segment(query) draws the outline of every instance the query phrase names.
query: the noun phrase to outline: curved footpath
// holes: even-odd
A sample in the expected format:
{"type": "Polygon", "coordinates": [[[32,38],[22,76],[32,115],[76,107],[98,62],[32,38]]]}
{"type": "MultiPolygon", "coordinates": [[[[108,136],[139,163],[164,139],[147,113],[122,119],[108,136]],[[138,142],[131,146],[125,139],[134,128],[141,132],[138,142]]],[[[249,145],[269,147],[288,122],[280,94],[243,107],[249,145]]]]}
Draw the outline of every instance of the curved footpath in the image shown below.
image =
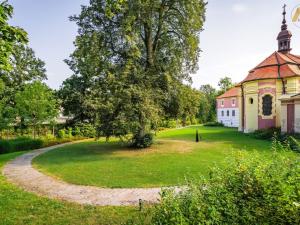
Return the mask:
{"type": "Polygon", "coordinates": [[[138,204],[140,199],[146,202],[153,203],[158,202],[160,197],[159,194],[162,188],[119,188],[115,189],[109,188],[102,188],[90,186],[75,185],[64,182],[43,174],[31,166],[32,159],[40,155],[53,149],[75,143],[67,143],[41,149],[35,150],[20,156],[9,162],[5,165],[2,171],[9,181],[23,188],[27,191],[51,198],[57,199],[83,204],[105,206],[117,206],[134,205],[138,204]]]}

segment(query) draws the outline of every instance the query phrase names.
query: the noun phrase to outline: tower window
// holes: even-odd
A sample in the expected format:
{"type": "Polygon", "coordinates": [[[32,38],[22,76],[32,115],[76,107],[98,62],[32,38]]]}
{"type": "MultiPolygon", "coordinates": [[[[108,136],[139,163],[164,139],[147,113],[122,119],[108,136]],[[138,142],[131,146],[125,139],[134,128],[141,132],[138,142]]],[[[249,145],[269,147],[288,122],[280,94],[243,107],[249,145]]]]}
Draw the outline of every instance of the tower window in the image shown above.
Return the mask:
{"type": "Polygon", "coordinates": [[[229,114],[229,110],[227,110],[227,115],[229,118],[230,112],[229,114]]]}
{"type": "Polygon", "coordinates": [[[235,117],[235,110],[232,110],[232,116],[235,117]]]}
{"type": "Polygon", "coordinates": [[[221,111],[222,118],[224,115],[224,111],[221,111]]]}
{"type": "Polygon", "coordinates": [[[249,103],[252,104],[253,104],[254,101],[253,98],[249,98],[249,103]]]}
{"type": "Polygon", "coordinates": [[[272,96],[270,95],[265,95],[262,99],[262,108],[263,114],[264,116],[268,116],[272,115],[272,96]]]}

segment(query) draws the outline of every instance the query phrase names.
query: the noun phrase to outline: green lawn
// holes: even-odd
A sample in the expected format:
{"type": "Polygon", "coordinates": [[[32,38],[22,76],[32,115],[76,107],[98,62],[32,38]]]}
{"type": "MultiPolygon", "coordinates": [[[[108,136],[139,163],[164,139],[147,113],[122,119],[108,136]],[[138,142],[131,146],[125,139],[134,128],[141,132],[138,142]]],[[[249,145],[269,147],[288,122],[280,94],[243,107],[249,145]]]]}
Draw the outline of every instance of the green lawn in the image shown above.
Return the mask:
{"type": "MultiPolygon", "coordinates": [[[[76,204],[66,203],[61,201],[49,200],[49,199],[25,192],[11,184],[7,182],[5,178],[0,174],[0,225],[20,225],[31,224],[35,225],[42,224],[53,224],[57,225],[66,224],[64,225],[73,224],[71,225],[80,224],[97,224],[101,225],[116,224],[121,224],[129,218],[133,217],[138,212],[137,208],[125,207],[101,207],[81,206],[76,204]]],[[[15,153],[11,154],[0,155],[0,171],[3,165],[9,160],[23,153],[15,153]]]]}
{"type": "Polygon", "coordinates": [[[64,180],[70,183],[106,187],[153,187],[179,185],[184,184],[186,177],[196,177],[202,175],[206,176],[210,167],[216,165],[222,166],[224,159],[230,155],[233,151],[244,149],[248,151],[257,150],[262,154],[262,157],[266,157],[271,154],[270,147],[271,143],[267,141],[259,140],[238,132],[237,129],[208,127],[199,126],[189,128],[168,130],[159,133],[156,139],[156,144],[149,149],[143,150],[139,150],[129,149],[115,141],[105,143],[105,141],[81,143],[68,146],[51,151],[38,157],[34,161],[34,166],[43,172],[64,180]],[[197,127],[203,140],[199,143],[195,143],[195,131],[197,127]]]}
{"type": "MultiPolygon", "coordinates": [[[[237,149],[245,149],[249,151],[256,149],[266,158],[270,153],[270,142],[257,140],[240,133],[233,129],[223,128],[210,128],[198,127],[203,140],[199,143],[194,143],[195,127],[176,130],[170,130],[159,133],[156,144],[151,149],[140,151],[128,149],[116,142],[107,143],[99,142],[91,142],[76,144],[48,152],[35,160],[35,166],[48,173],[72,183],[88,184],[102,186],[121,187],[144,186],[172,185],[183,183],[185,175],[191,174],[193,176],[200,174],[206,174],[208,167],[214,164],[221,165],[224,158],[237,149]]],[[[0,224],[54,224],[58,225],[63,224],[122,224],[130,218],[135,218],[138,214],[137,207],[99,207],[85,206],[49,199],[25,192],[8,182],[0,173],[0,224]]],[[[0,154],[0,172],[3,165],[8,161],[23,153],[0,154]]]]}

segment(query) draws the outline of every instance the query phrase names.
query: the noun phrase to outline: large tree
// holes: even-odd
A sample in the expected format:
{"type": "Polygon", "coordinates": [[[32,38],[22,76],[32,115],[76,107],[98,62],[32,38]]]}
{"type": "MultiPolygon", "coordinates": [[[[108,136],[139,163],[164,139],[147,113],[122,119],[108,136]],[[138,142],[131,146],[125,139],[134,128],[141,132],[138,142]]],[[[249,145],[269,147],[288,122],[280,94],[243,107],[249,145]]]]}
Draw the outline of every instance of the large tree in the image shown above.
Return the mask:
{"type": "Polygon", "coordinates": [[[228,90],[234,86],[234,83],[233,83],[231,78],[226,76],[223,79],[222,77],[218,83],[218,85],[220,89],[218,94],[220,95],[224,93],[228,90]]]}
{"type": "Polygon", "coordinates": [[[33,132],[34,138],[36,135],[36,129],[45,122],[51,122],[58,114],[58,106],[52,90],[48,86],[44,84],[39,81],[35,81],[35,82],[24,85],[24,90],[16,92],[16,98],[15,96],[17,115],[20,118],[24,118],[24,123],[33,127],[33,132]]]}
{"type": "Polygon", "coordinates": [[[174,83],[180,83],[184,80],[190,80],[189,74],[196,71],[199,54],[199,34],[203,26],[206,3],[202,0],[145,0],[141,1],[131,0],[113,0],[109,1],[101,0],[91,0],[89,6],[84,6],[80,15],[71,17],[71,20],[76,22],[79,27],[78,34],[75,43],[76,49],[67,62],[76,75],[87,84],[87,88],[83,91],[85,97],[82,105],[94,120],[98,127],[99,131],[107,136],[113,135],[125,135],[131,132],[141,137],[159,120],[159,116],[164,115],[164,106],[174,83]]]}
{"type": "Polygon", "coordinates": [[[23,43],[27,42],[27,36],[26,32],[22,29],[17,27],[12,26],[8,24],[8,20],[12,17],[13,11],[13,7],[6,2],[8,1],[2,1],[0,4],[0,71],[2,70],[7,71],[11,69],[11,65],[9,61],[11,55],[14,51],[13,47],[15,43],[23,43]]]}

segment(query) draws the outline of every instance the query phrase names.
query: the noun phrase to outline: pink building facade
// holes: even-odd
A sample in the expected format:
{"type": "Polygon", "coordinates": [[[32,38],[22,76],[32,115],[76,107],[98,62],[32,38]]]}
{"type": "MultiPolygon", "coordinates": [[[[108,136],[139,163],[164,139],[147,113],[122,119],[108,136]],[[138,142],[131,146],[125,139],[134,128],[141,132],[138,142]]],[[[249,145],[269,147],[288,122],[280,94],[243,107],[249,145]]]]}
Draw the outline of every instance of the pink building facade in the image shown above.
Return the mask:
{"type": "Polygon", "coordinates": [[[222,95],[217,98],[217,121],[223,124],[228,127],[239,127],[239,122],[240,114],[239,107],[238,90],[237,88],[233,88],[228,91],[222,95]]]}

